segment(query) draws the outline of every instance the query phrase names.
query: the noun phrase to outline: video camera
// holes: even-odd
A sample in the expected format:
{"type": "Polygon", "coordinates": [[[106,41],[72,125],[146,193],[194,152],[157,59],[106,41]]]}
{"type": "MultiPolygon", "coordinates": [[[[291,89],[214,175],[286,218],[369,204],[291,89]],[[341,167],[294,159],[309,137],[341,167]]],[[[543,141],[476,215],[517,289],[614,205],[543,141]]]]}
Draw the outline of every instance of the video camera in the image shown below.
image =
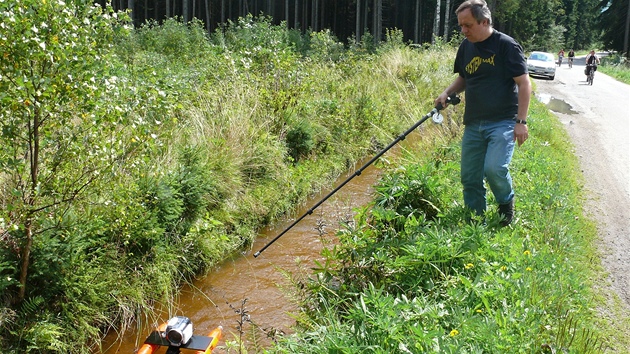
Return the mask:
{"type": "Polygon", "coordinates": [[[210,354],[217,345],[222,333],[222,326],[218,327],[207,336],[203,336],[193,335],[193,323],[189,318],[182,316],[175,316],[159,327],[157,331],[153,331],[147,338],[137,354],[152,354],[162,346],[169,346],[165,354],[179,354],[181,349],[193,350],[200,354],[210,354]]]}

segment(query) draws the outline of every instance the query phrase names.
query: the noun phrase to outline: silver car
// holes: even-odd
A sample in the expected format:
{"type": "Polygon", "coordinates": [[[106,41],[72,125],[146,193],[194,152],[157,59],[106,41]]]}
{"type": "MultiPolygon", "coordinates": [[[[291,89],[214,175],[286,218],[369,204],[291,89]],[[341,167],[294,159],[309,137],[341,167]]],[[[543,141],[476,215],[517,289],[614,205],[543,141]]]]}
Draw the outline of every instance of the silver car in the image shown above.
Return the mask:
{"type": "Polygon", "coordinates": [[[527,60],[527,66],[529,75],[534,76],[542,76],[550,78],[552,81],[555,77],[556,69],[556,63],[554,54],[549,53],[545,52],[540,52],[536,51],[531,53],[527,60]]]}

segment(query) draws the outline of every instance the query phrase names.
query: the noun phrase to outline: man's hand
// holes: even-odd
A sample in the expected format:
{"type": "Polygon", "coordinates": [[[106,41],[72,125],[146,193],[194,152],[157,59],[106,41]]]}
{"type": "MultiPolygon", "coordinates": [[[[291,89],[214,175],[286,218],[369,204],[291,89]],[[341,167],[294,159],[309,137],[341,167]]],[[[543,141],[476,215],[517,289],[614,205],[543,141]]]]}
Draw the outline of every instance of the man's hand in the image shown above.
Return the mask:
{"type": "Polygon", "coordinates": [[[514,140],[517,141],[518,146],[521,146],[528,138],[528,129],[527,125],[523,124],[516,123],[515,125],[514,132],[514,140]]]}
{"type": "Polygon", "coordinates": [[[435,99],[434,104],[435,107],[438,107],[438,102],[442,108],[446,108],[448,105],[448,98],[450,94],[458,93],[463,91],[465,87],[465,81],[463,77],[459,76],[458,77],[435,99]]]}
{"type": "MultiPolygon", "coordinates": [[[[529,75],[526,73],[513,79],[518,87],[518,110],[517,119],[526,120],[528,116],[528,110],[530,101],[531,89],[531,84],[529,75]]],[[[528,138],[528,128],[526,124],[522,124],[516,123],[514,130],[514,139],[520,147],[528,138]]]]}
{"type": "Polygon", "coordinates": [[[447,91],[445,91],[437,97],[434,102],[434,106],[437,107],[439,107],[446,108],[448,104],[448,99],[449,95],[447,91]]]}

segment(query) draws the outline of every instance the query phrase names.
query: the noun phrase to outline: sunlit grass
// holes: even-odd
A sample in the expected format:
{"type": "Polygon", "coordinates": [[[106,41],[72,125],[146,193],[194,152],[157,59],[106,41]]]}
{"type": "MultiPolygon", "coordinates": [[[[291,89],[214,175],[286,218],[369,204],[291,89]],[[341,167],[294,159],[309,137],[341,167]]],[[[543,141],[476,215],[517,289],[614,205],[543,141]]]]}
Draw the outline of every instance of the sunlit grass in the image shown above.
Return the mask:
{"type": "MultiPolygon", "coordinates": [[[[216,33],[208,42],[204,28],[171,20],[143,28],[115,45],[119,61],[108,68],[129,85],[121,104],[135,106],[136,124],[147,129],[147,142],[124,136],[109,137],[123,146],[147,143],[147,152],[119,167],[127,174],[98,186],[84,205],[45,216],[46,222],[68,224],[62,233],[42,242],[33,257],[42,286],[33,286],[33,296],[21,306],[0,308],[3,353],[59,349],[59,353],[81,353],[95,347],[106,329],[126,329],[135,321],[153,323],[158,305],[173,313],[179,285],[206,271],[236,250],[249,246],[260,228],[292,210],[364,157],[372,155],[432,109],[434,96],[454,78],[450,65],[455,49],[442,45],[419,50],[394,41],[375,53],[359,48],[347,50],[327,32],[313,34],[311,44],[289,42],[285,27],[249,19],[216,33]]],[[[515,179],[519,192],[517,225],[500,230],[495,210],[489,210],[485,226],[480,220],[468,225],[459,197],[457,152],[462,105],[446,109],[444,126],[423,125],[400,161],[389,157],[378,163],[391,170],[379,189],[382,204],[364,211],[340,233],[338,246],[327,249],[314,282],[300,289],[305,312],[295,316],[304,334],[284,344],[289,352],[480,352],[527,352],[525,348],[588,352],[604,342],[619,349],[628,346],[615,332],[604,336],[592,323],[609,329],[607,320],[594,320],[591,281],[599,277],[584,265],[597,256],[589,247],[595,233],[579,208],[579,183],[566,141],[556,136],[562,128],[548,119],[540,105],[533,108],[532,140],[515,156],[515,179]],[[422,192],[422,204],[406,205],[422,192]]],[[[8,258],[1,269],[14,272],[15,258],[8,258]]]]}
{"type": "Polygon", "coordinates": [[[612,54],[602,58],[602,64],[597,69],[623,83],[630,84],[630,63],[627,57],[622,56],[618,54],[612,54]]]}
{"type": "Polygon", "coordinates": [[[598,70],[626,84],[630,84],[630,68],[625,65],[603,65],[598,67],[598,70]]]}
{"type": "MultiPolygon", "coordinates": [[[[404,353],[430,352],[451,353],[495,352],[506,353],[602,353],[608,351],[628,353],[627,330],[619,332],[612,325],[615,320],[603,318],[600,313],[610,300],[600,299],[601,286],[594,281],[602,276],[601,269],[592,262],[599,257],[595,245],[597,234],[594,224],[584,216],[581,205],[583,197],[578,164],[563,128],[540,102],[532,102],[531,124],[529,141],[516,151],[512,168],[517,196],[517,218],[515,224],[500,229],[495,207],[490,207],[484,222],[465,223],[466,215],[459,201],[458,166],[458,135],[446,134],[434,139],[427,138],[420,148],[424,153],[411,152],[382,180],[374,205],[358,214],[355,223],[338,232],[340,244],[324,253],[326,260],[317,269],[303,304],[309,317],[300,321],[301,332],[282,343],[276,352],[312,353],[337,352],[404,353]],[[431,210],[439,209],[438,218],[430,222],[431,210]],[[414,197],[431,202],[414,204],[414,197]],[[439,141],[431,148],[425,144],[439,141]]],[[[400,73],[401,63],[396,63],[387,73],[400,73]]]]}

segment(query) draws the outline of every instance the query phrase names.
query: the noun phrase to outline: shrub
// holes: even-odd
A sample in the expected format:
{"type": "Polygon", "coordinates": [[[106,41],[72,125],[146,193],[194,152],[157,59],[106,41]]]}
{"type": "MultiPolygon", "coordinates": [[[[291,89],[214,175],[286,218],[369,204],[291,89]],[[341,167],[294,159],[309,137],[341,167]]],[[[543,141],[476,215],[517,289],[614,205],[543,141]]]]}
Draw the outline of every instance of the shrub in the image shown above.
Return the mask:
{"type": "Polygon", "coordinates": [[[445,182],[444,178],[432,164],[414,165],[399,169],[388,175],[375,187],[376,196],[375,199],[375,204],[380,207],[387,209],[391,209],[405,218],[424,218],[428,220],[435,220],[442,211],[446,203],[442,199],[444,194],[444,189],[451,188],[445,182]]]}
{"type": "Polygon", "coordinates": [[[286,142],[289,155],[296,164],[302,157],[306,157],[313,149],[315,145],[313,138],[313,128],[306,121],[302,121],[288,129],[286,136],[286,142]]]}

